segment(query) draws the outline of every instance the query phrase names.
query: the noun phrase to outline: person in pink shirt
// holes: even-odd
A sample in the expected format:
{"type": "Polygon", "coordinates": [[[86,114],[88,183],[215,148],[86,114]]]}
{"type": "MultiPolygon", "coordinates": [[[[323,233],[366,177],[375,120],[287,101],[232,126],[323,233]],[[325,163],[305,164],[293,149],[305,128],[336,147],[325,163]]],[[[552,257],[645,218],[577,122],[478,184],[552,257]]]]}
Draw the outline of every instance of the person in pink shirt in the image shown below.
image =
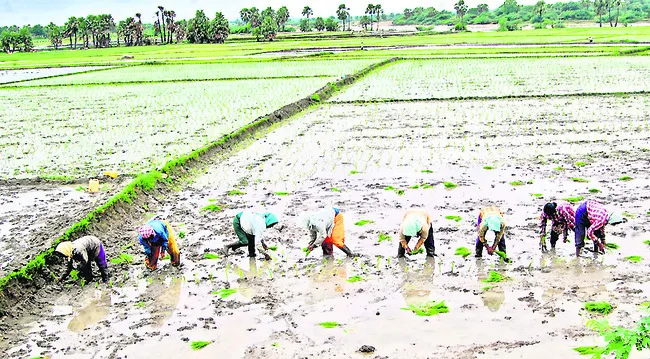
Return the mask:
{"type": "Polygon", "coordinates": [[[551,232],[550,241],[552,249],[555,249],[556,243],[559,240],[560,234],[563,234],[563,239],[564,243],[568,243],[568,231],[571,230],[573,231],[575,227],[575,212],[572,206],[567,202],[556,203],[554,202],[549,202],[544,206],[543,211],[540,217],[540,246],[543,252],[547,251],[546,243],[547,225],[549,219],[551,222],[551,232]]]}
{"type": "Polygon", "coordinates": [[[576,256],[580,257],[581,250],[585,245],[585,237],[594,241],[594,253],[599,253],[604,254],[605,234],[604,228],[609,224],[616,225],[627,221],[622,215],[618,213],[609,214],[604,205],[595,201],[589,200],[584,202],[577,208],[575,216],[575,236],[576,256]]]}

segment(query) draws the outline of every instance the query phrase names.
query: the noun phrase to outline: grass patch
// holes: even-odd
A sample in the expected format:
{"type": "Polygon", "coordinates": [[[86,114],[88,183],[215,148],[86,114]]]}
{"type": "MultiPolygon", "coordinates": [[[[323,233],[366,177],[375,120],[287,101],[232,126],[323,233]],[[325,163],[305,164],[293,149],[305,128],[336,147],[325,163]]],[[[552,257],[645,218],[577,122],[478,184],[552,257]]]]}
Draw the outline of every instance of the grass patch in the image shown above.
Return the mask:
{"type": "Polygon", "coordinates": [[[357,222],[354,224],[357,226],[363,226],[374,223],[374,221],[370,220],[361,220],[357,222]]]}
{"type": "Polygon", "coordinates": [[[638,263],[642,261],[642,257],[640,256],[636,256],[637,255],[633,256],[629,256],[624,258],[629,261],[634,263],[638,263]]]}
{"type": "Polygon", "coordinates": [[[341,190],[335,187],[334,187],[330,189],[334,192],[340,193],[341,191],[341,190]]]}
{"type": "Polygon", "coordinates": [[[124,264],[122,263],[128,264],[132,263],[134,258],[133,256],[127,253],[121,253],[119,257],[114,258],[110,260],[111,263],[117,265],[124,264]]]}
{"type": "Polygon", "coordinates": [[[587,311],[595,313],[598,313],[606,315],[610,314],[613,310],[613,308],[611,304],[607,302],[603,301],[599,301],[601,302],[589,302],[585,303],[584,307],[587,311]]]}
{"type": "Polygon", "coordinates": [[[357,275],[348,278],[347,282],[352,283],[363,281],[366,280],[361,277],[357,275]]]}
{"type": "Polygon", "coordinates": [[[632,177],[628,176],[623,176],[618,179],[621,181],[629,181],[633,179],[632,177]]]}
{"type": "Polygon", "coordinates": [[[201,211],[207,211],[214,212],[221,211],[222,209],[222,207],[218,205],[214,204],[210,204],[202,208],[201,211]]]}
{"type": "Polygon", "coordinates": [[[444,217],[449,220],[452,220],[456,222],[460,222],[462,219],[463,218],[459,216],[455,216],[452,215],[444,217]]]}
{"type": "Polygon", "coordinates": [[[562,199],[570,203],[574,204],[580,202],[584,200],[584,197],[582,196],[579,196],[575,197],[570,197],[564,198],[562,199]]]}
{"type": "Polygon", "coordinates": [[[574,178],[571,178],[573,182],[582,183],[586,183],[590,182],[589,180],[582,178],[576,177],[572,177],[574,178]]]}
{"type": "Polygon", "coordinates": [[[586,162],[582,161],[577,161],[579,162],[575,162],[575,166],[578,167],[584,167],[588,164],[586,162]]]}
{"type": "Polygon", "coordinates": [[[430,173],[428,174],[434,173],[434,171],[427,169],[420,171],[423,173],[430,173]]]}
{"type": "Polygon", "coordinates": [[[460,247],[456,249],[455,254],[456,255],[461,256],[464,258],[465,258],[470,255],[471,255],[471,251],[468,248],[464,247],[460,247]]]}
{"type": "Polygon", "coordinates": [[[330,329],[335,328],[341,326],[339,323],[335,322],[322,322],[318,324],[323,328],[330,329]]]}
{"type": "Polygon", "coordinates": [[[380,243],[384,241],[392,241],[392,237],[384,233],[380,233],[378,242],[380,243]]]}
{"type": "Polygon", "coordinates": [[[193,341],[191,344],[191,348],[194,350],[199,350],[213,343],[211,342],[213,341],[193,341]]]}
{"type": "Polygon", "coordinates": [[[444,313],[448,313],[449,309],[446,305],[444,301],[436,302],[432,301],[424,304],[418,305],[412,304],[405,308],[400,308],[403,310],[408,310],[414,313],[419,316],[432,316],[444,313]]]}
{"type": "Polygon", "coordinates": [[[444,182],[444,187],[448,189],[452,189],[458,187],[458,185],[452,182],[444,182]]]}
{"type": "Polygon", "coordinates": [[[520,181],[513,181],[508,183],[511,185],[514,186],[520,186],[524,185],[524,182],[520,181]]]}
{"type": "Polygon", "coordinates": [[[499,273],[495,271],[490,271],[489,274],[488,278],[482,280],[482,282],[487,283],[497,283],[502,282],[507,280],[508,278],[499,273]]]}
{"type": "Polygon", "coordinates": [[[222,289],[217,291],[213,291],[212,294],[218,295],[223,299],[224,299],[236,293],[237,291],[237,289],[227,288],[226,289],[222,289]]]}
{"type": "Polygon", "coordinates": [[[290,193],[286,192],[275,192],[274,194],[278,196],[286,196],[290,193]]]}
{"type": "Polygon", "coordinates": [[[207,259],[218,259],[221,258],[217,255],[213,253],[204,253],[204,258],[207,259]]]}
{"type": "Polygon", "coordinates": [[[600,190],[595,188],[593,188],[589,189],[589,192],[592,193],[598,193],[602,192],[600,190]]]}
{"type": "Polygon", "coordinates": [[[226,194],[229,196],[234,196],[243,195],[246,193],[236,189],[232,190],[231,190],[226,194]]]}
{"type": "Polygon", "coordinates": [[[491,166],[484,166],[483,169],[488,170],[492,170],[496,168],[497,167],[491,166]]]}

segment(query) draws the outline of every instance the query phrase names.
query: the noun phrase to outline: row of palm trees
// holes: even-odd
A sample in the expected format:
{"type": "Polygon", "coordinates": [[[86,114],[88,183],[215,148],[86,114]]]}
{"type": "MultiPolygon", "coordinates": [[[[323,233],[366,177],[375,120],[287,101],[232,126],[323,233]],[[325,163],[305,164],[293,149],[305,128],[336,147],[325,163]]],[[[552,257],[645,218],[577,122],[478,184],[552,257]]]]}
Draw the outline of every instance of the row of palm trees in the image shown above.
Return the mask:
{"type": "Polygon", "coordinates": [[[89,47],[91,39],[94,47],[109,47],[111,39],[111,34],[115,29],[115,24],[112,15],[108,14],[103,14],[99,15],[89,15],[86,17],[70,17],[66,23],[62,34],[58,33],[58,29],[54,29],[53,24],[48,27],[49,35],[55,47],[61,42],[58,36],[69,37],[71,45],[74,39],[74,46],[76,49],[78,42],[78,37],[80,37],[84,47],[89,47]]]}
{"type": "MultiPolygon", "coordinates": [[[[370,29],[372,30],[373,25],[376,19],[377,25],[377,31],[379,28],[379,20],[384,11],[381,4],[368,4],[365,11],[365,15],[369,15],[369,19],[370,29]]],[[[340,4],[336,10],[336,14],[337,18],[341,21],[342,27],[342,31],[346,31],[346,23],[349,31],[351,29],[351,25],[352,17],[350,14],[350,8],[344,4],[340,4]]],[[[308,19],[309,21],[309,17],[314,15],[312,8],[308,6],[305,6],[302,11],[302,15],[308,19]]]]}

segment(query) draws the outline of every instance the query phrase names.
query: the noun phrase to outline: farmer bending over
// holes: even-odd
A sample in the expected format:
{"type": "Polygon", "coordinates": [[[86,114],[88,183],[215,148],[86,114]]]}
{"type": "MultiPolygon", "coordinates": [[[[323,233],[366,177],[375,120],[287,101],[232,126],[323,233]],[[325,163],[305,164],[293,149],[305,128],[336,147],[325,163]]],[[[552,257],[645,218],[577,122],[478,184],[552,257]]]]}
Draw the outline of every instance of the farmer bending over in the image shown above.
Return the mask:
{"type": "Polygon", "coordinates": [[[432,257],[436,256],[432,225],[430,217],[426,211],[419,209],[409,209],[405,214],[400,229],[400,242],[398,246],[398,258],[404,257],[405,253],[411,254],[413,251],[417,251],[424,243],[427,257],[432,257]],[[410,238],[415,236],[419,237],[419,239],[413,250],[409,247],[410,238]]]}
{"type": "Polygon", "coordinates": [[[263,234],[266,229],[275,226],[278,222],[277,217],[272,213],[268,212],[261,214],[253,212],[245,211],[236,215],[233,221],[234,230],[239,240],[224,247],[224,255],[228,256],[230,250],[234,250],[248,245],[248,256],[252,258],[256,256],[255,251],[255,241],[259,239],[261,246],[258,250],[264,255],[266,260],[272,259],[266,252],[268,248],[264,241],[263,234]]]}
{"type": "Polygon", "coordinates": [[[66,279],[75,266],[78,271],[82,274],[87,282],[91,281],[93,277],[91,265],[91,261],[94,261],[98,266],[103,282],[108,282],[107,265],[106,257],[103,245],[97,237],[93,236],[84,236],[72,242],[68,241],[61,242],[56,248],[55,253],[65,258],[67,262],[67,266],[66,270],[62,276],[58,278],[58,282],[66,279]]]}
{"type": "Polygon", "coordinates": [[[585,236],[594,241],[594,253],[600,253],[604,254],[605,234],[604,228],[608,224],[614,225],[626,222],[620,213],[613,213],[609,215],[607,211],[603,205],[595,201],[589,200],[582,203],[577,209],[575,215],[575,236],[576,256],[579,257],[581,253],[581,249],[585,246],[585,236]]]}
{"type": "Polygon", "coordinates": [[[506,251],[505,237],[504,237],[506,225],[503,216],[503,211],[495,206],[491,206],[482,209],[479,215],[477,225],[478,233],[478,237],[476,241],[476,258],[481,258],[482,256],[483,246],[487,247],[488,254],[492,255],[498,246],[499,251],[505,253],[506,251]],[[488,231],[491,231],[495,233],[495,239],[493,245],[489,246],[485,238],[488,231]]]}
{"type": "Polygon", "coordinates": [[[547,221],[551,220],[551,237],[550,241],[552,249],[555,249],[556,243],[559,239],[560,232],[561,234],[562,232],[564,244],[568,242],[568,229],[575,230],[575,212],[573,208],[569,203],[565,202],[558,204],[554,202],[549,202],[544,206],[543,211],[540,217],[540,246],[543,252],[547,251],[546,240],[547,221]]]}
{"type": "Polygon", "coordinates": [[[358,257],[358,254],[353,253],[345,244],[345,238],[344,219],[342,214],[338,208],[328,208],[324,208],[316,212],[308,213],[304,213],[301,217],[301,223],[304,228],[310,231],[311,241],[309,242],[307,250],[310,252],[318,246],[321,246],[324,256],[333,256],[333,246],[337,247],[349,257],[358,257]]]}
{"type": "Polygon", "coordinates": [[[138,229],[140,242],[143,246],[146,257],[145,262],[146,266],[154,271],[157,267],[159,257],[164,257],[166,251],[171,256],[171,265],[180,266],[180,252],[176,241],[176,237],[172,227],[165,221],[158,219],[153,219],[138,229]]]}

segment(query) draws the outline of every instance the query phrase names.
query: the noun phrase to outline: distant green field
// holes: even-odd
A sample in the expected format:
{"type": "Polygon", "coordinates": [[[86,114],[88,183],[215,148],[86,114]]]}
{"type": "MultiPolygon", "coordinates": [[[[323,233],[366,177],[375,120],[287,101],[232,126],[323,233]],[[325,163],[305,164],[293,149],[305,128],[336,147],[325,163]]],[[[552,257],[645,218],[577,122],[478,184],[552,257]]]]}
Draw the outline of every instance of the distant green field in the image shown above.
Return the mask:
{"type": "MultiPolygon", "coordinates": [[[[435,45],[476,44],[585,44],[589,36],[597,43],[628,43],[650,41],[650,27],[604,27],[602,28],[574,28],[503,32],[485,32],[402,36],[333,38],[325,33],[322,38],[300,39],[287,39],[271,42],[230,41],[223,45],[196,45],[188,44],[140,47],[124,47],[104,49],[44,51],[33,53],[0,54],[0,69],[67,66],[122,64],[131,62],[162,61],[212,61],[222,59],[235,59],[247,56],[269,52],[288,51],[299,49],[346,48],[377,46],[412,46],[435,45]],[[122,60],[125,55],[132,55],[134,60],[122,60]]],[[[468,51],[474,54],[481,51],[473,49],[468,51]]],[[[568,48],[566,52],[574,52],[568,48]]]]}

